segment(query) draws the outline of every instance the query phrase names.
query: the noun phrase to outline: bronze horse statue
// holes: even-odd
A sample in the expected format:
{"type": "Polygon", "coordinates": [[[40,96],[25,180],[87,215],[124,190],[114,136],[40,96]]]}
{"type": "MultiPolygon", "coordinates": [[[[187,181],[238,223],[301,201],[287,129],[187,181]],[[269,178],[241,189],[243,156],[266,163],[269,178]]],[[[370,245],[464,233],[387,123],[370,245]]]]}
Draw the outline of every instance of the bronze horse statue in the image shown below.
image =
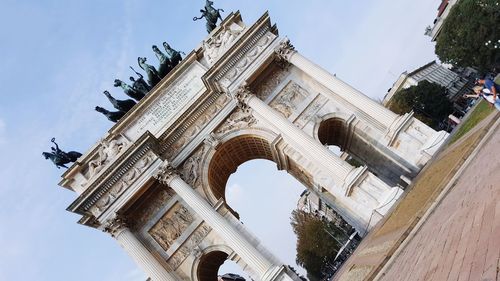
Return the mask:
{"type": "Polygon", "coordinates": [[[55,138],[51,138],[51,142],[55,144],[55,148],[51,147],[52,152],[43,152],[42,155],[43,155],[45,159],[49,159],[55,164],[58,169],[61,167],[68,168],[65,164],[66,164],[77,161],[78,158],[82,156],[82,154],[78,152],[74,151],[65,152],[60,149],[59,149],[58,145],[55,141],[55,138]]]}
{"type": "Polygon", "coordinates": [[[216,28],[217,24],[217,21],[219,18],[222,22],[222,18],[220,14],[221,10],[223,12],[225,11],[222,9],[215,9],[213,6],[213,1],[207,0],[204,9],[199,10],[202,14],[201,17],[194,17],[192,21],[196,21],[205,17],[207,21],[206,26],[208,34],[209,33],[210,33],[216,28]]]}

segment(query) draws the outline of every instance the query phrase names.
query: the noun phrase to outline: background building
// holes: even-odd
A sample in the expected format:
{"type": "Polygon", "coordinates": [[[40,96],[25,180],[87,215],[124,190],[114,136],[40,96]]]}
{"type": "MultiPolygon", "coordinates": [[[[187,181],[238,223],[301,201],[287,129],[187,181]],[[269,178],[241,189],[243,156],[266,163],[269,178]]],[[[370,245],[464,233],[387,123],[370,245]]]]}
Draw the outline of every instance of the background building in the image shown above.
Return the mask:
{"type": "Polygon", "coordinates": [[[416,85],[421,81],[425,80],[434,83],[438,84],[446,88],[448,98],[454,103],[454,106],[457,111],[464,111],[464,106],[461,97],[472,90],[473,83],[477,73],[473,68],[457,69],[449,69],[440,64],[435,61],[433,61],[409,73],[405,71],[399,77],[384,97],[383,101],[383,105],[386,106],[391,98],[399,91],[416,85]]]}

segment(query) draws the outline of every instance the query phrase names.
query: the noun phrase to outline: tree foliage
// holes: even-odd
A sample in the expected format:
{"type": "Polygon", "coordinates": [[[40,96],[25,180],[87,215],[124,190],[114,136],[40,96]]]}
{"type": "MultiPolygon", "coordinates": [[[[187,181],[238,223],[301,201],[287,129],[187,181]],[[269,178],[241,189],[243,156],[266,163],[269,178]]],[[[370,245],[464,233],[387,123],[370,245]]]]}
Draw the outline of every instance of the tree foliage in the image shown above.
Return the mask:
{"type": "Polygon", "coordinates": [[[394,113],[403,114],[413,110],[416,118],[435,129],[439,129],[439,123],[447,118],[453,111],[453,105],[446,95],[446,89],[440,85],[423,80],[416,85],[399,91],[392,97],[388,106],[394,113]]]}
{"type": "Polygon", "coordinates": [[[320,280],[323,276],[326,266],[333,261],[341,246],[339,242],[345,240],[345,234],[331,225],[329,222],[313,214],[305,212],[301,210],[294,210],[292,213],[292,220],[291,224],[294,231],[297,236],[297,256],[296,258],[297,264],[303,267],[307,270],[309,280],[320,280]]]}
{"type": "Polygon", "coordinates": [[[440,60],[458,67],[474,66],[484,71],[490,70],[500,64],[500,5],[499,0],[462,0],[457,2],[452,8],[442,27],[441,31],[436,41],[436,53],[440,60]]]}

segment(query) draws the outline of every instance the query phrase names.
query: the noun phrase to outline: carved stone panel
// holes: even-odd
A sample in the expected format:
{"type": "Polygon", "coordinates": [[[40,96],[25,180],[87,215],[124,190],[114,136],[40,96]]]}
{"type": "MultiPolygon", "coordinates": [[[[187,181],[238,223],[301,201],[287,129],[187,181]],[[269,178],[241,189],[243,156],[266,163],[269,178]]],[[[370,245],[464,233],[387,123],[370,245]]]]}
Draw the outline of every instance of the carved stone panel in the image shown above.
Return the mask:
{"type": "Polygon", "coordinates": [[[202,223],[190,236],[176,252],[169,258],[168,263],[173,269],[175,269],[180,266],[185,259],[192,253],[194,254],[197,252],[198,246],[203,239],[208,235],[211,230],[209,226],[204,223],[202,223]]]}
{"type": "Polygon", "coordinates": [[[286,78],[289,74],[289,72],[281,68],[277,67],[273,67],[269,72],[264,75],[265,80],[259,82],[254,84],[256,85],[251,91],[258,97],[262,100],[264,100],[273,93],[273,92],[286,78]]]}
{"type": "Polygon", "coordinates": [[[181,236],[181,235],[186,229],[194,220],[194,216],[188,211],[188,209],[180,204],[177,204],[169,210],[148,232],[159,245],[166,251],[167,251],[174,241],[181,236]]]}
{"type": "Polygon", "coordinates": [[[155,217],[155,215],[163,209],[176,193],[172,189],[162,185],[157,186],[153,186],[147,193],[143,195],[143,199],[131,208],[129,216],[130,227],[137,231],[144,226],[155,217]]]}
{"type": "Polygon", "coordinates": [[[254,117],[249,109],[243,109],[237,108],[221,126],[215,131],[215,135],[218,136],[224,135],[225,133],[239,129],[252,127],[257,121],[255,117],[254,117]]]}
{"type": "Polygon", "coordinates": [[[297,109],[297,105],[301,103],[308,96],[308,92],[295,82],[290,81],[283,89],[279,94],[270,104],[270,106],[278,111],[287,118],[291,116],[293,112],[297,109]]]}
{"type": "Polygon", "coordinates": [[[303,128],[309,121],[314,121],[315,117],[316,118],[318,113],[321,109],[326,103],[327,102],[327,98],[322,95],[318,95],[306,108],[300,115],[298,119],[294,122],[299,128],[303,128]]]}
{"type": "Polygon", "coordinates": [[[211,65],[229,49],[233,44],[240,33],[241,33],[244,28],[234,23],[228,27],[226,27],[219,33],[214,36],[208,40],[203,42],[204,56],[209,64],[211,65]]]}

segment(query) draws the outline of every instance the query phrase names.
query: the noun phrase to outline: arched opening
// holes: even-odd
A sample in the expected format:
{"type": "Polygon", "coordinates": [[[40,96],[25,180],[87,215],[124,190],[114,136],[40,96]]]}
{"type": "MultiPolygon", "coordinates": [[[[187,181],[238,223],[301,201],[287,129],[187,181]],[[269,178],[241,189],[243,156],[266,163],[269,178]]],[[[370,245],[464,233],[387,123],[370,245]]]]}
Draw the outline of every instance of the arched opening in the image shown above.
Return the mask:
{"type": "Polygon", "coordinates": [[[201,257],[199,263],[197,272],[197,276],[199,281],[216,281],[219,274],[219,269],[224,263],[228,259],[228,254],[224,252],[220,251],[214,251],[206,254],[201,257]]]}
{"type": "Polygon", "coordinates": [[[324,145],[329,146],[338,146],[341,151],[340,157],[352,165],[357,166],[366,165],[371,172],[389,185],[393,186],[401,182],[400,177],[409,173],[388,155],[385,147],[377,147],[378,143],[371,139],[368,132],[362,132],[351,126],[342,118],[334,117],[323,120],[319,125],[317,132],[318,140],[324,145]]]}
{"type": "Polygon", "coordinates": [[[234,173],[240,165],[248,161],[256,159],[264,159],[273,161],[270,143],[261,137],[250,135],[244,135],[233,138],[219,147],[210,162],[208,173],[208,179],[210,190],[215,197],[226,199],[225,194],[226,185],[230,175],[234,173]]]}
{"type": "MultiPolygon", "coordinates": [[[[207,174],[208,186],[208,192],[217,199],[224,199],[228,206],[237,212],[237,218],[246,226],[242,230],[258,249],[265,253],[269,250],[272,254],[268,257],[274,260],[273,254],[281,262],[296,268],[299,274],[304,275],[308,274],[302,267],[297,264],[297,237],[291,224],[292,212],[298,209],[305,185],[313,190],[314,181],[308,171],[289,159],[282,159],[281,152],[274,150],[274,143],[265,136],[261,136],[257,131],[247,134],[243,134],[227,139],[220,145],[209,159],[207,174]],[[278,160],[288,171],[277,171],[276,166],[278,160]],[[288,162],[283,165],[283,161],[288,162]]],[[[323,214],[325,219],[331,220],[335,212],[331,207],[329,212],[323,212],[324,204],[319,204],[316,213],[323,214]]],[[[333,238],[319,235],[325,241],[333,238]]],[[[335,258],[329,252],[328,260],[335,258]]],[[[322,253],[318,252],[317,259],[321,259],[322,253]]],[[[336,145],[339,141],[333,141],[336,145]]],[[[320,234],[326,234],[324,230],[320,234]]],[[[302,243],[306,243],[302,237],[302,243]]],[[[303,258],[299,263],[303,264],[303,258]]]]}

